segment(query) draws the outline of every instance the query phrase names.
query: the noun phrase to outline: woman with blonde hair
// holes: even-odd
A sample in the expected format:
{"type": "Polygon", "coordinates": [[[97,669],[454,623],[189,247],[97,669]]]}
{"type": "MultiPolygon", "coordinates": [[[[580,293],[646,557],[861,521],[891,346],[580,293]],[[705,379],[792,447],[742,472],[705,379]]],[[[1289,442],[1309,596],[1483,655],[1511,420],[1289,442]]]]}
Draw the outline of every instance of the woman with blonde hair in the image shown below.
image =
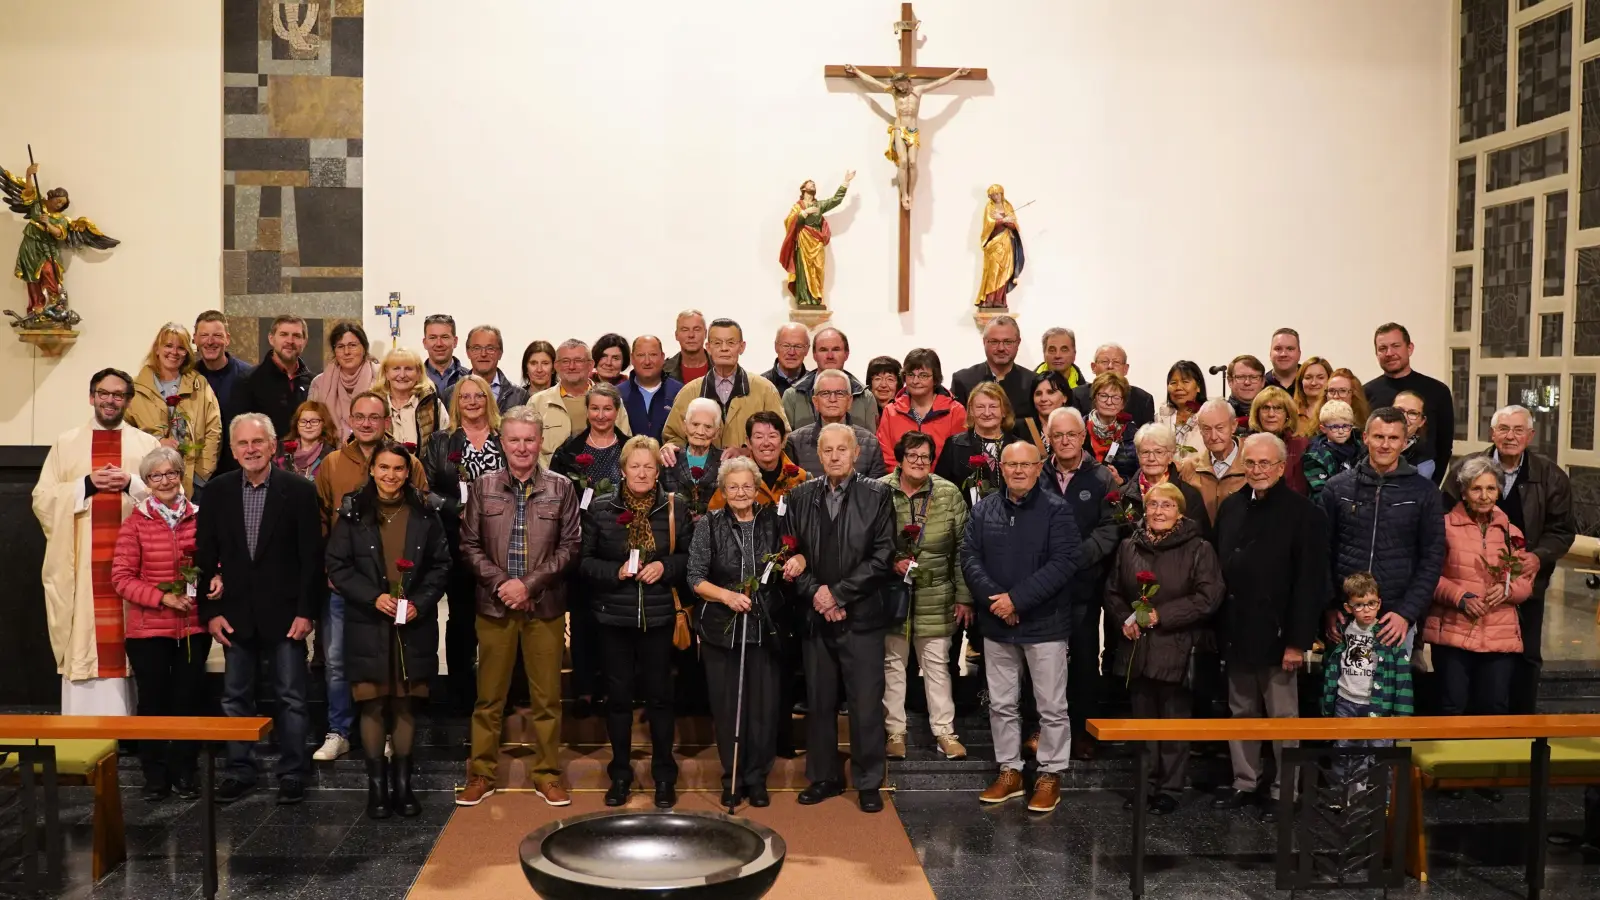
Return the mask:
{"type": "Polygon", "coordinates": [[[391,406],[391,417],[388,435],[391,439],[414,448],[423,446],[434,432],[449,430],[451,418],[430,379],[423,376],[422,358],[410,349],[394,348],[386,354],[379,366],[378,378],[371,390],[388,398],[391,406]]]}
{"type": "Polygon", "coordinates": [[[1319,432],[1320,421],[1319,416],[1320,407],[1327,400],[1326,389],[1335,369],[1325,358],[1314,356],[1303,362],[1294,386],[1294,398],[1299,411],[1296,434],[1309,440],[1319,432]]]}
{"type": "Polygon", "coordinates": [[[967,431],[951,436],[938,457],[935,473],[960,487],[969,506],[1003,485],[999,469],[1000,454],[1006,445],[1025,439],[1016,434],[1016,423],[1011,404],[1003,387],[993,381],[976,384],[970,393],[965,406],[967,431]]]}
{"type": "Polygon", "coordinates": [[[376,370],[370,354],[370,342],[362,326],[357,322],[341,321],[334,325],[327,335],[331,357],[329,365],[312,380],[307,399],[321,402],[331,415],[340,442],[350,438],[351,430],[347,422],[353,397],[372,389],[376,376],[376,370]]]}
{"type": "Polygon", "coordinates": [[[1310,497],[1310,488],[1304,474],[1302,458],[1310,442],[1297,433],[1300,411],[1293,397],[1286,391],[1276,386],[1268,386],[1258,393],[1252,402],[1248,422],[1250,432],[1274,434],[1283,441],[1287,451],[1283,479],[1290,488],[1303,496],[1310,497]]]}
{"type": "Polygon", "coordinates": [[[158,438],[162,446],[178,451],[183,458],[183,487],[186,495],[194,497],[196,481],[203,485],[217,468],[223,440],[220,405],[208,382],[195,368],[190,333],[183,325],[168,322],[160,328],[133,385],[133,396],[128,405],[125,418],[128,424],[158,438]]]}

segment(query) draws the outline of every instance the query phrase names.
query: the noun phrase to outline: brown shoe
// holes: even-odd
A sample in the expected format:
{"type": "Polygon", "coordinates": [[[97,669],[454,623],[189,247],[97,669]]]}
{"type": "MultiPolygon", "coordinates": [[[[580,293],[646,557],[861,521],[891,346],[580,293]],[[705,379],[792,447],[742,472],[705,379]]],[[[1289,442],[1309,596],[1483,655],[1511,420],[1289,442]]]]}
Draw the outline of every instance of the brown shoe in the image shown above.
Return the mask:
{"type": "Polygon", "coordinates": [[[465,786],[456,797],[455,805],[466,807],[475,806],[496,792],[492,780],[480,775],[470,775],[465,786]]]}
{"type": "Polygon", "coordinates": [[[998,776],[988,788],[980,794],[980,801],[986,803],[1000,803],[1013,798],[1023,796],[1025,792],[1024,787],[1022,773],[1017,770],[1003,767],[998,776]]]}
{"type": "Polygon", "coordinates": [[[1040,732],[1035,729],[1023,743],[1022,748],[1023,755],[1027,757],[1036,757],[1037,755],[1040,738],[1040,732]]]}
{"type": "Polygon", "coordinates": [[[1086,733],[1072,737],[1070,759],[1081,761],[1089,761],[1095,759],[1097,748],[1097,741],[1086,733]]]}
{"type": "Polygon", "coordinates": [[[886,757],[891,760],[905,760],[907,753],[906,734],[890,734],[886,742],[886,757]]]}
{"type": "Polygon", "coordinates": [[[1028,811],[1042,813],[1051,811],[1057,806],[1060,796],[1059,774],[1051,773],[1041,773],[1037,778],[1035,788],[1028,805],[1028,811]]]}
{"type": "Polygon", "coordinates": [[[535,791],[548,805],[556,807],[564,807],[571,803],[570,794],[556,781],[535,785],[535,791]]]}
{"type": "Polygon", "coordinates": [[[967,756],[967,751],[954,734],[937,735],[935,739],[941,752],[950,760],[964,760],[967,756]]]}

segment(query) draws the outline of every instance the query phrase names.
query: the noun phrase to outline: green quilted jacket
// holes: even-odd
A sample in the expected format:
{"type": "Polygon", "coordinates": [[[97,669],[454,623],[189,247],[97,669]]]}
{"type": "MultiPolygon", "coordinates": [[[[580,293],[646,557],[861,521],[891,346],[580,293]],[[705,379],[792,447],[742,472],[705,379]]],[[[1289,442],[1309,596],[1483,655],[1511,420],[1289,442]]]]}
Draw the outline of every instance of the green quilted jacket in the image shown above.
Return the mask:
{"type": "Polygon", "coordinates": [[[912,521],[914,511],[921,518],[925,500],[926,513],[920,545],[914,550],[918,566],[913,571],[913,597],[911,614],[903,627],[903,633],[911,637],[946,637],[955,631],[954,604],[971,605],[971,599],[960,568],[960,556],[968,513],[959,486],[931,473],[928,481],[914,497],[908,498],[900,488],[898,471],[892,471],[880,480],[891,488],[896,514],[896,559],[907,542],[900,531],[912,521]]]}

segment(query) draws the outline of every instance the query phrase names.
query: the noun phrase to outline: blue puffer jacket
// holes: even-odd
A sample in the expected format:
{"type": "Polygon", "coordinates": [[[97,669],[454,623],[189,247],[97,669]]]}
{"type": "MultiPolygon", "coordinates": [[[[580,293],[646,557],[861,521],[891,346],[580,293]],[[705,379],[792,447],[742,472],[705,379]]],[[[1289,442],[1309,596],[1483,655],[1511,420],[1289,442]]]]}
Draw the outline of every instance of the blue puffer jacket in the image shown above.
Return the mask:
{"type": "Polygon", "coordinates": [[[1395,611],[1414,625],[1427,613],[1441,573],[1446,549],[1442,500],[1437,486],[1402,459],[1394,471],[1380,476],[1365,459],[1355,468],[1329,478],[1319,499],[1328,518],[1336,606],[1343,603],[1341,585],[1345,577],[1359,571],[1370,571],[1379,584],[1384,613],[1395,611]]]}
{"type": "Polygon", "coordinates": [[[961,560],[962,572],[968,585],[984,638],[1020,644],[1067,640],[1073,577],[1078,567],[1080,538],[1078,525],[1070,505],[1038,483],[1019,503],[1011,500],[1009,492],[1003,489],[980,500],[969,515],[961,560]],[[1008,625],[990,611],[990,597],[1008,592],[1020,620],[1016,626],[1008,625]]]}

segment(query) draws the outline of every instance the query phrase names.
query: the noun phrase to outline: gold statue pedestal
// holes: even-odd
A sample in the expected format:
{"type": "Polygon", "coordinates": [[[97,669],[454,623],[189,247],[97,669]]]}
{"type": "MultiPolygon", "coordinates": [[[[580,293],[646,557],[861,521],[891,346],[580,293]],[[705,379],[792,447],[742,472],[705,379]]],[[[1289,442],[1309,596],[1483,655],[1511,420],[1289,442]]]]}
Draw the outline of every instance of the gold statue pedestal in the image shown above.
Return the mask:
{"type": "Polygon", "coordinates": [[[792,306],[789,317],[791,322],[801,324],[809,330],[813,330],[831,319],[831,310],[824,306],[792,306]]]}
{"type": "Polygon", "coordinates": [[[16,332],[19,340],[37,347],[42,356],[50,358],[58,358],[75,343],[79,335],[77,331],[66,328],[59,329],[20,329],[16,332]]]}
{"type": "Polygon", "coordinates": [[[976,325],[981,331],[994,319],[1001,316],[1017,317],[1007,307],[978,307],[975,312],[973,318],[976,325]]]}

